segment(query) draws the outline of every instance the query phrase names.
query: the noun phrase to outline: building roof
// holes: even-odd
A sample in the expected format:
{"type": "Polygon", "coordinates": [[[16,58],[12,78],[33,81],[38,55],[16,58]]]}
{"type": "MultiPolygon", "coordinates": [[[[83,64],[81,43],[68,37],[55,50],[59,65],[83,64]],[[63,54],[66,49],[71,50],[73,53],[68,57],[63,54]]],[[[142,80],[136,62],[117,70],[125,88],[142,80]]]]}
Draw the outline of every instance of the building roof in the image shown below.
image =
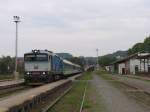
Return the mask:
{"type": "Polygon", "coordinates": [[[113,64],[121,63],[126,61],[130,59],[136,58],[137,59],[145,59],[150,58],[150,53],[142,53],[138,52],[138,53],[133,54],[127,57],[116,61],[112,63],[111,62],[111,66],[113,64]]]}

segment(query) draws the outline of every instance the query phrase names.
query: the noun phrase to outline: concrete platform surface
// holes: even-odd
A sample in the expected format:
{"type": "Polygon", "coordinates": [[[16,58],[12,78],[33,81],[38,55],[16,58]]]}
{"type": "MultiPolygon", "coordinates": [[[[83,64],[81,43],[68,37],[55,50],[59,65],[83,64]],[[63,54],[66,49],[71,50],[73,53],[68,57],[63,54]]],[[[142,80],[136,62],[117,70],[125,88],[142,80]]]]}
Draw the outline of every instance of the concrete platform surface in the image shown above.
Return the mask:
{"type": "Polygon", "coordinates": [[[5,99],[1,101],[0,102],[0,112],[6,112],[11,108],[22,104],[26,102],[26,101],[30,101],[31,100],[37,96],[43,93],[47,93],[45,92],[49,91],[58,86],[68,82],[71,80],[68,79],[66,80],[62,80],[48,84],[35,88],[31,89],[33,90],[26,91],[23,93],[18,94],[15,96],[11,96],[6,99],[5,99]]]}
{"type": "Polygon", "coordinates": [[[20,79],[22,80],[16,80],[6,81],[0,82],[0,88],[6,86],[19,84],[24,82],[24,79],[20,79]]]}

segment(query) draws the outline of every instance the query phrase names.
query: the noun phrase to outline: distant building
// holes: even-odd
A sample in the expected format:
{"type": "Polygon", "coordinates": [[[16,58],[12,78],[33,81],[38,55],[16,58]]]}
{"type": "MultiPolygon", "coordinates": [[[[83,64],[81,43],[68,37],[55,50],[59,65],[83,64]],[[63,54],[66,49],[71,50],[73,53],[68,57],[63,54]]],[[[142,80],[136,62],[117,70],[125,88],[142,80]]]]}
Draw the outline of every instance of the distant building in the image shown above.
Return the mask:
{"type": "Polygon", "coordinates": [[[114,73],[123,74],[150,74],[150,53],[138,53],[131,55],[123,59],[121,59],[117,61],[106,67],[106,71],[107,70],[114,73]]]}

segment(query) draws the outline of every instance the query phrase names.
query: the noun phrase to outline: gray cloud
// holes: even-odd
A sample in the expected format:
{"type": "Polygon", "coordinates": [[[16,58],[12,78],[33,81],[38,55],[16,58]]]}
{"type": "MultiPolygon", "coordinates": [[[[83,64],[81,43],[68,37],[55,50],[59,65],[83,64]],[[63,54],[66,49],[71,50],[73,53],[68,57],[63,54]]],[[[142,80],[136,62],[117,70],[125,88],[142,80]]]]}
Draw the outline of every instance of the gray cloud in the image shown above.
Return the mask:
{"type": "Polygon", "coordinates": [[[52,50],[56,52],[69,52],[75,55],[95,56],[95,49],[98,48],[100,49],[100,55],[113,52],[120,49],[126,50],[127,49],[137,42],[143,41],[144,37],[149,36],[150,22],[149,23],[150,15],[150,0],[87,0],[12,0],[0,0],[0,13],[1,11],[0,20],[0,39],[1,37],[0,46],[0,55],[14,55],[15,33],[14,25],[12,16],[17,15],[21,16],[21,21],[22,21],[19,25],[19,55],[22,56],[24,52],[28,52],[30,50],[34,48],[44,49],[48,49],[52,50]]]}

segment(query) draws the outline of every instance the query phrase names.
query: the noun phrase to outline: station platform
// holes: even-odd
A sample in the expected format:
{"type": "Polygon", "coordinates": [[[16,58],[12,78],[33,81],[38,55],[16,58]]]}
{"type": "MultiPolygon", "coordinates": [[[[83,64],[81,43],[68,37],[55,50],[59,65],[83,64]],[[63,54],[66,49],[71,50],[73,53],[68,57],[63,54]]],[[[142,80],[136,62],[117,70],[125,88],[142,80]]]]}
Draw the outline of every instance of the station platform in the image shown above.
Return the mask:
{"type": "Polygon", "coordinates": [[[24,79],[20,79],[22,80],[16,80],[4,81],[0,82],[0,90],[5,89],[19,85],[24,83],[24,79]]]}
{"type": "Polygon", "coordinates": [[[42,102],[42,98],[46,97],[48,95],[55,89],[63,85],[71,82],[72,81],[68,79],[66,80],[62,80],[48,84],[35,88],[34,88],[31,90],[26,91],[23,93],[18,94],[15,96],[6,97],[8,98],[1,101],[0,102],[0,112],[25,112],[29,110],[30,110],[30,107],[31,109],[33,105],[38,104],[41,100],[42,102]]]}

